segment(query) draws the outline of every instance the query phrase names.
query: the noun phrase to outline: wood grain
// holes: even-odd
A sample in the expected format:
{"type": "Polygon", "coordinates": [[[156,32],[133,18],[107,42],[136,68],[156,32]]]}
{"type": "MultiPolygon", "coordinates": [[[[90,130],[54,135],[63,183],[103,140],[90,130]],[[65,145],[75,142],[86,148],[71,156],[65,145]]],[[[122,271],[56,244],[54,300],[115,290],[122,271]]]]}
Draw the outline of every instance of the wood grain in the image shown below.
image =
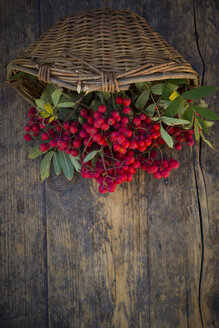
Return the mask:
{"type": "MultiPolygon", "coordinates": [[[[216,182],[218,175],[216,167],[216,154],[203,145],[196,145],[193,150],[186,148],[175,155],[181,162],[180,170],[173,172],[169,178],[162,181],[156,181],[149,175],[143,172],[137,174],[132,182],[120,186],[112,195],[100,195],[97,191],[97,185],[77,175],[71,183],[61,177],[55,177],[54,172],[45,184],[39,182],[39,160],[31,161],[26,157],[30,147],[23,142],[23,126],[26,119],[27,104],[11,90],[4,86],[1,97],[2,117],[2,146],[1,167],[4,174],[1,186],[1,204],[4,211],[1,228],[1,298],[2,312],[0,327],[99,328],[121,328],[126,327],[153,328],[218,327],[218,306],[217,257],[218,249],[216,193],[218,192],[216,182]],[[19,115],[14,119],[15,109],[19,115]]],[[[33,1],[19,0],[15,6],[13,1],[1,2],[2,51],[1,66],[4,70],[7,62],[20,53],[43,32],[63,16],[81,10],[109,6],[114,8],[131,10],[146,18],[151,25],[188,60],[204,79],[204,84],[218,85],[218,49],[214,46],[218,41],[218,9],[216,1],[193,1],[189,0],[141,1],[128,0],[112,1],[33,1]],[[12,17],[16,15],[15,23],[11,24],[12,17]]],[[[216,124],[210,136],[217,150],[216,124]]],[[[215,111],[217,95],[207,100],[215,111]]]]}
{"type": "Polygon", "coordinates": [[[1,93],[0,97],[1,115],[1,183],[0,187],[1,199],[1,239],[0,260],[1,264],[0,303],[0,327],[20,327],[24,328],[33,327],[47,327],[47,282],[46,261],[45,218],[44,211],[45,207],[44,188],[39,179],[39,163],[27,159],[30,146],[25,144],[23,138],[23,129],[26,119],[28,105],[11,89],[4,84],[7,64],[9,60],[21,53],[40,34],[39,25],[39,14],[37,1],[5,1],[1,1],[0,20],[1,42],[1,59],[0,64],[1,78],[1,93]]]}
{"type": "MultiPolygon", "coordinates": [[[[204,248],[202,274],[200,288],[200,302],[203,315],[204,327],[219,327],[219,277],[218,273],[219,259],[219,235],[218,231],[219,207],[218,201],[219,197],[218,184],[219,171],[217,163],[219,162],[218,150],[219,148],[219,141],[217,136],[218,128],[218,124],[215,124],[210,133],[209,138],[213,143],[215,150],[213,151],[203,143],[200,155],[197,161],[200,165],[196,165],[196,170],[201,217],[203,227],[202,235],[204,248]]],[[[195,1],[197,40],[200,54],[202,58],[204,67],[203,78],[203,84],[217,86],[219,86],[219,49],[216,45],[219,41],[218,31],[219,27],[219,7],[217,1],[195,1]]],[[[207,99],[210,108],[219,114],[218,106],[219,92],[207,99]]]]}

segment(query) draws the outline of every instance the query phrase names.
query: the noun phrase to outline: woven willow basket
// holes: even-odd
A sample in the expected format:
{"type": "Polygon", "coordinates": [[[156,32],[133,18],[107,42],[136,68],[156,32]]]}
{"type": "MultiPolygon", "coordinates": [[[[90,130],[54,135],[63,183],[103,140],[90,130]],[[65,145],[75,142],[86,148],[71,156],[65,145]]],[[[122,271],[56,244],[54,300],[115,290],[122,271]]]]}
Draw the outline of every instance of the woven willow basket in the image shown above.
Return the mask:
{"type": "Polygon", "coordinates": [[[13,87],[27,100],[33,104],[35,99],[39,98],[46,84],[51,82],[58,86],[79,92],[83,91],[87,93],[93,91],[113,92],[128,89],[131,84],[137,82],[182,78],[190,79],[191,84],[195,86],[199,84],[199,78],[197,72],[193,70],[190,64],[171,46],[141,17],[134,12],[105,8],[101,9],[83,11],[63,18],[54,26],[47,31],[18,58],[10,62],[7,69],[7,82],[13,87]],[[21,71],[36,76],[35,80],[31,82],[24,76],[13,82],[9,82],[10,77],[21,71]]]}

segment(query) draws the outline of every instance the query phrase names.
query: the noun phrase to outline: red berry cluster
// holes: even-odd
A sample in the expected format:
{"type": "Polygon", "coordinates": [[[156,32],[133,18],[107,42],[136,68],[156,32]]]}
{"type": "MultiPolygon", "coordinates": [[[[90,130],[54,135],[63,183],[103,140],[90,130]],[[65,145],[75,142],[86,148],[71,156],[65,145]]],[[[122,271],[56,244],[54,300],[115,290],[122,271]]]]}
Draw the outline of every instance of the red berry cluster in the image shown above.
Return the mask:
{"type": "MultiPolygon", "coordinates": [[[[62,122],[55,120],[50,123],[48,119],[41,118],[35,108],[30,108],[28,115],[30,119],[29,124],[25,126],[25,131],[30,132],[24,135],[25,140],[30,140],[34,137],[41,137],[40,151],[45,152],[51,148],[55,148],[73,156],[80,154],[82,163],[81,177],[95,179],[99,184],[99,193],[113,192],[118,184],[123,182],[132,180],[137,168],[141,168],[149,173],[153,174],[155,178],[168,177],[171,170],[178,168],[179,162],[172,158],[168,160],[163,157],[160,147],[165,142],[161,137],[160,128],[160,124],[155,122],[144,113],[135,112],[130,108],[131,100],[118,96],[116,100],[119,110],[113,110],[103,104],[99,106],[97,112],[86,108],[81,109],[77,120],[70,122],[62,122]],[[94,159],[86,162],[86,156],[93,151],[98,151],[94,159]]],[[[181,144],[184,140],[190,147],[193,143],[192,131],[185,131],[179,128],[166,126],[166,131],[175,138],[176,142],[175,149],[181,149],[181,144]]]]}
{"type": "Polygon", "coordinates": [[[73,122],[71,126],[69,122],[62,123],[58,120],[54,120],[53,122],[49,122],[48,118],[44,119],[40,116],[35,108],[30,108],[28,114],[29,119],[30,117],[29,123],[24,127],[25,131],[30,133],[25,134],[23,138],[27,141],[31,141],[33,137],[40,137],[43,142],[39,145],[39,149],[43,152],[47,152],[50,148],[52,149],[56,148],[61,151],[65,151],[66,154],[70,154],[73,156],[79,155],[79,150],[78,150],[81,146],[81,138],[74,138],[73,135],[77,132],[79,128],[78,129],[79,122],[73,122]]]}

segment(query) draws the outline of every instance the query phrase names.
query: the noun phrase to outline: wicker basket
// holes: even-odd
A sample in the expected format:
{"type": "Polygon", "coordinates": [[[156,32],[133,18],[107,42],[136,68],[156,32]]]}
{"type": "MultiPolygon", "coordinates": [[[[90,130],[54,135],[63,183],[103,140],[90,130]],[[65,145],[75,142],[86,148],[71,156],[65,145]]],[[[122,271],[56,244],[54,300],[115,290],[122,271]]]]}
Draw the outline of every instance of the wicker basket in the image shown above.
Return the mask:
{"type": "Polygon", "coordinates": [[[40,95],[46,84],[50,82],[71,90],[88,92],[95,91],[113,92],[128,89],[131,84],[137,82],[181,78],[189,79],[193,85],[199,85],[199,78],[197,73],[186,60],[155,31],[151,27],[144,19],[135,13],[129,11],[117,10],[110,8],[83,11],[63,18],[54,26],[46,32],[18,58],[10,62],[7,69],[7,82],[13,87],[26,99],[32,104],[40,95]],[[13,82],[9,82],[10,77],[20,71],[39,77],[31,82],[24,76],[13,82]]]}

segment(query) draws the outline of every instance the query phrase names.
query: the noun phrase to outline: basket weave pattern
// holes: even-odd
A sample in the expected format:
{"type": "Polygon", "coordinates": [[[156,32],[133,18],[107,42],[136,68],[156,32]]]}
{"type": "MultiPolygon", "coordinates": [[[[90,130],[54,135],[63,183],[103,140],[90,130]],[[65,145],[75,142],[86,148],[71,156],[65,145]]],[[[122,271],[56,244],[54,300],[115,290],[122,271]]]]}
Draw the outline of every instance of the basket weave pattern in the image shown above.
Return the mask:
{"type": "Polygon", "coordinates": [[[152,28],[142,17],[129,11],[115,10],[108,8],[84,11],[62,18],[58,23],[47,31],[18,58],[9,63],[7,77],[9,83],[30,102],[39,97],[46,84],[50,82],[70,90],[90,92],[97,91],[111,92],[123,90],[127,90],[131,83],[178,78],[186,78],[191,80],[194,85],[198,85],[198,74],[184,58],[157,33],[152,28]],[[10,83],[9,78],[18,71],[26,72],[39,78],[31,82],[25,78],[21,78],[17,81],[10,83]]]}

